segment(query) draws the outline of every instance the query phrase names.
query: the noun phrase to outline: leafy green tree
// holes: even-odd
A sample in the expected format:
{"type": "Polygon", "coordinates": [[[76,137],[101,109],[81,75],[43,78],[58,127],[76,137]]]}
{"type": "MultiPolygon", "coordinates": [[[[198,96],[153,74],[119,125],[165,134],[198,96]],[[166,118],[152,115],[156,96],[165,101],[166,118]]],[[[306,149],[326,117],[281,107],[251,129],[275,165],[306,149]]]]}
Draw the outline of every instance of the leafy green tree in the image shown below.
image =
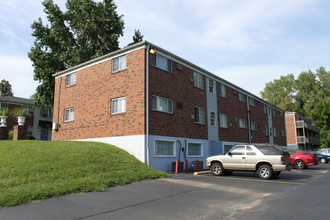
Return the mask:
{"type": "Polygon", "coordinates": [[[140,30],[134,30],[133,42],[135,43],[142,42],[143,41],[143,37],[145,37],[141,34],[140,30]]]}
{"type": "Polygon", "coordinates": [[[136,43],[141,42],[143,41],[143,37],[144,37],[139,30],[134,30],[133,41],[134,42],[129,43],[128,46],[132,45],[136,43]]]}
{"type": "Polygon", "coordinates": [[[262,98],[275,105],[279,107],[288,111],[296,111],[297,109],[297,104],[295,101],[294,96],[296,91],[295,88],[295,80],[293,74],[289,74],[286,76],[281,76],[280,79],[275,79],[274,81],[266,83],[264,90],[260,92],[262,98]]]}
{"type": "Polygon", "coordinates": [[[3,79],[2,81],[1,79],[0,86],[0,96],[13,96],[12,87],[12,85],[7,80],[3,79]]]}
{"type": "Polygon", "coordinates": [[[58,5],[54,4],[53,0],[43,0],[44,11],[47,16],[47,24],[44,24],[41,18],[34,22],[31,26],[33,30],[32,36],[35,37],[34,45],[28,55],[33,64],[34,70],[34,79],[40,82],[34,95],[36,105],[43,106],[52,106],[54,95],[54,79],[52,75],[58,72],[91,59],[98,57],[115,50],[119,49],[119,37],[123,36],[124,22],[121,15],[117,15],[115,3],[111,0],[104,0],[101,2],[95,2],[92,0],[67,0],[66,5],[66,11],[62,12],[58,5]]]}
{"type": "Polygon", "coordinates": [[[324,67],[320,67],[314,74],[311,70],[301,72],[297,79],[294,79],[293,75],[282,76],[279,80],[275,80],[272,82],[266,83],[264,90],[260,92],[262,98],[279,107],[287,111],[294,111],[299,113],[314,122],[312,123],[321,129],[320,135],[322,147],[328,147],[330,144],[330,72],[326,71],[324,67]]]}
{"type": "Polygon", "coordinates": [[[312,121],[313,121],[314,125],[320,128],[320,137],[322,141],[322,146],[320,147],[329,147],[330,145],[330,96],[328,96],[316,103],[315,104],[314,109],[310,112],[309,116],[312,121]]]}

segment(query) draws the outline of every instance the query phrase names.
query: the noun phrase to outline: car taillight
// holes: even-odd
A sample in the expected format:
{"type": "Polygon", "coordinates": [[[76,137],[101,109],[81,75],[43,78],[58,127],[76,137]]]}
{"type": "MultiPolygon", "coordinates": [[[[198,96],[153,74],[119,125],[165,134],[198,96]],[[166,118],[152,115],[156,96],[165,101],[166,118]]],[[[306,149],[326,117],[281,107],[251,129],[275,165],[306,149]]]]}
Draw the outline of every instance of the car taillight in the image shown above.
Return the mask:
{"type": "Polygon", "coordinates": [[[284,162],[284,157],[282,157],[280,158],[281,162],[284,162]]]}

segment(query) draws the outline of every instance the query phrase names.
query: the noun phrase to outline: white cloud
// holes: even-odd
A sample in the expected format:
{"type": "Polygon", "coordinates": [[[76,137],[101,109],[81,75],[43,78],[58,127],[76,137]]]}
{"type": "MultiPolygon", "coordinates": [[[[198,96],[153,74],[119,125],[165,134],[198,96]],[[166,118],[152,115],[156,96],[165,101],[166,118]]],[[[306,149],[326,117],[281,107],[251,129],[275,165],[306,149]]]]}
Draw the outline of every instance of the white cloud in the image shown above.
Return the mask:
{"type": "Polygon", "coordinates": [[[35,90],[38,83],[33,80],[33,70],[31,62],[26,57],[14,56],[6,56],[0,55],[0,80],[5,79],[9,81],[12,86],[14,96],[28,98],[35,93],[35,90]]]}

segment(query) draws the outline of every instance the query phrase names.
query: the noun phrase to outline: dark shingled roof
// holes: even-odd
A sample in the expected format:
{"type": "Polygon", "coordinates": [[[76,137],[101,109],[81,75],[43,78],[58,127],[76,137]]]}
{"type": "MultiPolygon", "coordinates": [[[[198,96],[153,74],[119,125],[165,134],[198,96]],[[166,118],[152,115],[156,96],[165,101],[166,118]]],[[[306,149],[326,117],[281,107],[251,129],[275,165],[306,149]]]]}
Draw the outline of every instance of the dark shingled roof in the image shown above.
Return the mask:
{"type": "Polygon", "coordinates": [[[32,105],[34,104],[34,100],[33,99],[29,99],[17,97],[11,96],[0,96],[0,102],[11,103],[15,104],[32,105]]]}

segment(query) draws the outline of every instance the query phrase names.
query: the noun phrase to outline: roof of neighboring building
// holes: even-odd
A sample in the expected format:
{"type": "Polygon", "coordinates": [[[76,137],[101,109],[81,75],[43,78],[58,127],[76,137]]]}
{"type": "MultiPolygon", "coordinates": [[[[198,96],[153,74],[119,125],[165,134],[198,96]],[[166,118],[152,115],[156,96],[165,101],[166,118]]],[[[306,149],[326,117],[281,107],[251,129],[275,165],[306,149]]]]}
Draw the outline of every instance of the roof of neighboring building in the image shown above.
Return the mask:
{"type": "Polygon", "coordinates": [[[13,104],[34,105],[34,101],[33,99],[29,99],[23,98],[12,96],[0,96],[0,102],[12,103],[13,104]]]}

